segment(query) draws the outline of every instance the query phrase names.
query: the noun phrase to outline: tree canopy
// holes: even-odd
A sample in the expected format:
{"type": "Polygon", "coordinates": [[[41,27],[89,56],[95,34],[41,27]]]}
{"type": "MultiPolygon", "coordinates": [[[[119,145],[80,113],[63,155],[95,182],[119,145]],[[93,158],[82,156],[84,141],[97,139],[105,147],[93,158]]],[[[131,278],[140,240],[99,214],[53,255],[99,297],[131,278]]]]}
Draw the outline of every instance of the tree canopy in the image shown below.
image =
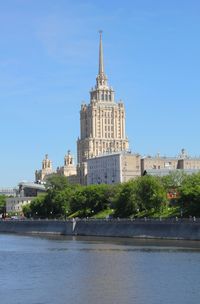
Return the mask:
{"type": "Polygon", "coordinates": [[[179,189],[179,202],[181,205],[185,214],[190,215],[200,216],[200,173],[196,174],[192,174],[187,176],[182,183],[181,187],[179,189]]]}
{"type": "MultiPolygon", "coordinates": [[[[191,175],[187,175],[179,171],[164,177],[158,177],[146,175],[118,185],[105,185],[107,184],[85,186],[69,184],[67,178],[63,176],[53,175],[47,180],[47,192],[34,199],[29,206],[24,207],[24,213],[28,216],[35,216],[43,218],[48,217],[62,218],[69,214],[81,217],[91,216],[100,213],[104,210],[114,209],[113,215],[117,217],[126,217],[139,216],[146,213],[152,214],[153,211],[156,214],[161,214],[164,209],[167,210],[169,206],[173,206],[170,196],[166,196],[172,188],[178,193],[175,208],[179,208],[184,215],[200,215],[200,173],[191,175]]],[[[5,198],[1,198],[0,203],[0,209],[5,203],[5,198]]]]}
{"type": "Polygon", "coordinates": [[[5,211],[6,203],[6,199],[5,195],[0,195],[0,214],[3,214],[5,211]]]}

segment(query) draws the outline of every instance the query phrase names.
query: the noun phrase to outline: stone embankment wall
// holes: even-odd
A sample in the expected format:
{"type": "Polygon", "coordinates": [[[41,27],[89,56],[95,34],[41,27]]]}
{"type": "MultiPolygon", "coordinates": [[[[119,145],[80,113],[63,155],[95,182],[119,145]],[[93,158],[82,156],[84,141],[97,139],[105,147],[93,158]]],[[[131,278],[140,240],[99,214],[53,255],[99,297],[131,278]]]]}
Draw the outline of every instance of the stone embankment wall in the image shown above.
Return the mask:
{"type": "Polygon", "coordinates": [[[42,220],[7,220],[3,221],[4,220],[0,221],[0,232],[13,233],[18,233],[25,234],[23,233],[34,234],[57,234],[68,235],[72,235],[72,222],[68,221],[66,222],[62,221],[42,220]]]}
{"type": "Polygon", "coordinates": [[[167,220],[163,221],[155,220],[131,220],[83,220],[65,221],[43,220],[30,220],[28,221],[0,221],[0,232],[38,234],[58,234],[62,235],[93,236],[118,237],[147,238],[172,239],[200,240],[200,221],[186,220],[177,221],[167,220]]]}

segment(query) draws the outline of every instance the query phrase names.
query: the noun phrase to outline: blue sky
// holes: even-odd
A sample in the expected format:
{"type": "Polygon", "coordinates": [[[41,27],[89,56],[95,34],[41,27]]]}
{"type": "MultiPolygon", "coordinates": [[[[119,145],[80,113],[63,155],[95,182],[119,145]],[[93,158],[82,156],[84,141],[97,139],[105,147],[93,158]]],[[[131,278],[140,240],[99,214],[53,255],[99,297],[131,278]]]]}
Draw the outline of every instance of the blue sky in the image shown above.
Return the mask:
{"type": "Polygon", "coordinates": [[[69,148],[76,156],[76,141],[79,134],[79,112],[82,101],[89,102],[89,89],[94,86],[98,68],[98,49],[99,39],[98,30],[103,29],[103,38],[105,69],[109,82],[115,88],[117,100],[122,99],[126,107],[126,129],[132,151],[144,155],[148,154],[153,155],[159,152],[163,155],[176,156],[182,148],[186,148],[191,156],[200,155],[199,127],[200,99],[200,1],[174,0],[162,1],[158,0],[106,1],[29,0],[0,0],[0,132],[1,136],[0,157],[0,186],[15,186],[20,180],[34,180],[34,170],[41,167],[41,162],[46,152],[53,161],[54,168],[63,164],[63,157],[69,148]]]}

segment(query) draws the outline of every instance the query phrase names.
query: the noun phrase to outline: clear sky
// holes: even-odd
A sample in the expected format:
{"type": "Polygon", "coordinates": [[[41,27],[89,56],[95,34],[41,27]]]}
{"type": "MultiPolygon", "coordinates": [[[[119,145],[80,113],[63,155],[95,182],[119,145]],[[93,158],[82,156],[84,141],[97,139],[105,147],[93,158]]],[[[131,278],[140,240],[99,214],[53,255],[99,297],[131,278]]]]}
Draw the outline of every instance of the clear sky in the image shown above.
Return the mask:
{"type": "Polygon", "coordinates": [[[34,180],[34,171],[41,168],[41,162],[47,152],[55,168],[63,164],[63,158],[69,148],[76,156],[76,141],[79,134],[79,112],[82,101],[89,102],[89,89],[94,86],[98,68],[98,59],[99,29],[103,29],[104,62],[109,83],[116,90],[116,99],[124,101],[126,109],[126,129],[132,151],[145,155],[155,155],[158,151],[163,155],[176,156],[183,147],[193,156],[200,155],[200,143],[199,139],[200,125],[200,2],[196,0],[170,0],[166,1],[156,0],[126,0],[122,1],[114,0],[78,0],[74,1],[64,0],[0,0],[0,134],[1,138],[0,151],[0,186],[16,186],[20,180],[34,180]]]}

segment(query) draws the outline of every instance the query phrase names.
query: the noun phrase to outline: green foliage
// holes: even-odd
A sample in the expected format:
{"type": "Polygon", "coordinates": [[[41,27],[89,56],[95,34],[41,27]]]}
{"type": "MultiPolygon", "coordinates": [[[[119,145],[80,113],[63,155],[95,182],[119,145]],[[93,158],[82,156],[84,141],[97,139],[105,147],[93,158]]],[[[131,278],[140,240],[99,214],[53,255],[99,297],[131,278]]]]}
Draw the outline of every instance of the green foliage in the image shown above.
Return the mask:
{"type": "Polygon", "coordinates": [[[162,206],[166,204],[166,192],[159,178],[145,175],[136,179],[123,184],[120,186],[120,190],[116,198],[116,205],[115,216],[124,217],[128,217],[133,215],[135,216],[139,210],[149,210],[153,208],[158,211],[162,206]]]}
{"type": "Polygon", "coordinates": [[[105,209],[96,214],[94,216],[95,219],[103,219],[111,217],[113,217],[114,211],[113,209],[105,209]]]}
{"type": "Polygon", "coordinates": [[[166,192],[161,182],[160,178],[146,175],[137,179],[136,195],[138,204],[140,210],[146,209],[147,210],[154,208],[155,210],[159,210],[162,206],[166,204],[167,201],[166,192]]]}
{"type": "Polygon", "coordinates": [[[118,217],[128,217],[133,214],[136,214],[139,207],[136,195],[137,180],[132,180],[130,181],[125,183],[119,186],[119,190],[117,194],[116,193],[115,204],[115,216],[118,217]]]}
{"type": "Polygon", "coordinates": [[[4,195],[0,195],[0,214],[1,214],[5,213],[6,203],[6,197],[4,195]]]}
{"type": "Polygon", "coordinates": [[[154,208],[148,210],[144,210],[138,213],[137,212],[137,217],[140,218],[148,217],[151,218],[157,218],[161,217],[162,218],[177,217],[175,216],[180,217],[181,213],[180,207],[178,206],[164,206],[163,208],[159,210],[155,210],[154,208]]]}
{"type": "MultiPolygon", "coordinates": [[[[63,218],[67,216],[77,217],[105,217],[111,214],[117,217],[145,216],[156,217],[160,216],[165,217],[182,214],[196,216],[200,215],[200,174],[186,175],[180,171],[161,178],[153,176],[146,175],[122,184],[114,185],[104,185],[106,184],[85,186],[75,185],[77,186],[70,185],[65,177],[56,175],[51,176],[48,180],[47,192],[37,197],[28,205],[23,208],[24,214],[28,216],[44,218],[63,218]],[[178,202],[173,208],[167,205],[167,192],[172,189],[178,190],[179,197],[178,202]],[[109,211],[114,209],[114,213],[109,211]]],[[[0,197],[0,208],[5,206],[5,197],[0,197]]]]}
{"type": "Polygon", "coordinates": [[[102,184],[102,185],[78,186],[72,195],[71,199],[70,200],[70,208],[72,212],[75,212],[82,209],[82,213],[78,213],[82,216],[91,216],[103,210],[108,208],[111,204],[114,191],[114,187],[109,185],[106,185],[102,184]]]}
{"type": "Polygon", "coordinates": [[[23,206],[22,209],[23,213],[25,217],[30,218],[31,216],[31,209],[30,204],[27,204],[23,206]]]}
{"type": "Polygon", "coordinates": [[[179,202],[183,209],[183,213],[187,215],[198,216],[200,216],[200,172],[196,174],[188,175],[184,180],[179,190],[179,202]]]}
{"type": "Polygon", "coordinates": [[[45,206],[46,200],[46,194],[41,194],[43,195],[40,195],[33,200],[32,200],[30,204],[25,205],[23,208],[23,212],[26,217],[35,217],[39,216],[42,217],[46,217],[47,211],[46,204],[45,206]]]}
{"type": "Polygon", "coordinates": [[[51,174],[53,175],[49,176],[46,182],[45,188],[46,187],[48,189],[57,191],[61,191],[68,187],[69,187],[69,183],[66,177],[65,176],[61,176],[57,174],[51,174]]]}
{"type": "Polygon", "coordinates": [[[161,180],[166,191],[170,191],[171,189],[175,189],[179,188],[182,184],[182,183],[187,177],[186,172],[185,174],[183,170],[177,170],[169,173],[168,175],[161,177],[161,180]]]}

